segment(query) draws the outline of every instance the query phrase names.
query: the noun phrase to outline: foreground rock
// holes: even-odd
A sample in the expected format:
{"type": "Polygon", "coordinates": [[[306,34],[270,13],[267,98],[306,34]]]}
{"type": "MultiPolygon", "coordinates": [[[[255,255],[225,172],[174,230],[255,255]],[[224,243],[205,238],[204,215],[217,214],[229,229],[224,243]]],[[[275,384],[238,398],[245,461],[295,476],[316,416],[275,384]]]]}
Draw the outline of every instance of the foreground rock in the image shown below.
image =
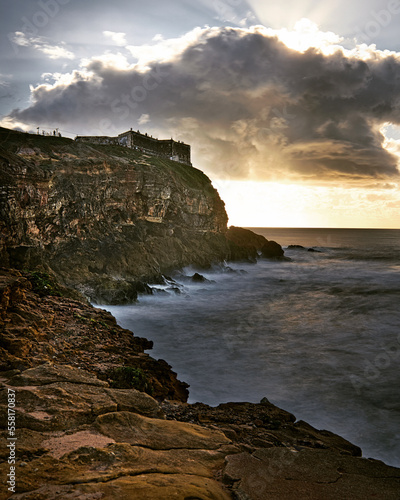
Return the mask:
{"type": "MultiPolygon", "coordinates": [[[[3,490],[1,498],[34,500],[83,499],[133,499],[137,500],[170,499],[226,500],[231,499],[261,500],[300,499],[397,499],[400,485],[400,470],[376,461],[362,459],[358,448],[340,437],[326,431],[319,431],[302,422],[295,422],[295,417],[266,401],[260,404],[230,403],[213,408],[200,404],[193,405],[165,401],[162,405],[148,395],[138,391],[114,389],[85,370],[63,365],[47,364],[23,371],[3,372],[0,377],[1,411],[1,428],[6,429],[6,392],[11,389],[16,393],[17,453],[15,492],[3,490]]],[[[0,472],[5,478],[9,470],[7,447],[2,446],[0,472]]],[[[2,442],[6,441],[8,430],[0,431],[2,442]]]]}
{"type": "Polygon", "coordinates": [[[176,375],[165,361],[152,359],[145,351],[152,348],[152,342],[134,335],[129,331],[118,326],[114,317],[106,311],[94,308],[87,303],[61,296],[59,290],[51,286],[52,280],[50,275],[36,273],[41,279],[39,286],[30,273],[23,273],[14,270],[0,269],[0,370],[27,369],[47,362],[71,365],[90,372],[117,388],[126,388],[135,387],[148,392],[158,398],[169,398],[186,401],[188,393],[187,385],[178,381],[176,375]]]}
{"type": "MultiPolygon", "coordinates": [[[[239,451],[222,432],[204,428],[191,424],[166,420],[156,400],[139,391],[113,389],[86,371],[72,367],[47,364],[18,373],[3,373],[1,379],[1,402],[7,401],[6,391],[11,388],[16,394],[17,452],[16,493],[12,498],[42,499],[103,498],[165,499],[170,498],[208,498],[225,500],[230,497],[223,485],[214,479],[215,471],[223,468],[225,456],[239,451]]],[[[2,463],[0,469],[3,478],[10,471],[7,462],[8,450],[2,446],[1,453],[2,463]]],[[[2,429],[6,429],[6,405],[1,405],[2,429]]],[[[4,430],[0,433],[5,442],[8,432],[4,430]]],[[[7,499],[11,494],[1,495],[7,499]]]]}
{"type": "Polygon", "coordinates": [[[7,420],[7,396],[10,390],[15,395],[16,449],[16,491],[8,491],[6,481],[1,482],[0,498],[35,500],[106,499],[165,500],[175,498],[182,500],[252,500],[399,499],[400,470],[377,461],[360,458],[361,449],[329,431],[318,430],[264,399],[259,404],[229,403],[213,408],[203,404],[186,404],[187,386],[178,381],[166,362],[152,360],[144,351],[152,344],[117,326],[112,316],[79,300],[60,296],[61,290],[49,276],[3,270],[0,277],[0,437],[0,475],[5,479],[10,471],[7,420]]]}

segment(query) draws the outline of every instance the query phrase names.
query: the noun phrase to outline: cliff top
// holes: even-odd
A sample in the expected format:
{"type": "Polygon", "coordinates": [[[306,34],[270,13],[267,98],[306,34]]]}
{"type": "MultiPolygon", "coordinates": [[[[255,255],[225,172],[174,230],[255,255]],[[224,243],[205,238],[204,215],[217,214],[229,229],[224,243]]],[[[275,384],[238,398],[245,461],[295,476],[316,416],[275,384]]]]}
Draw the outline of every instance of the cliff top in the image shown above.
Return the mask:
{"type": "Polygon", "coordinates": [[[171,176],[176,177],[190,188],[202,190],[213,191],[209,178],[200,170],[188,165],[175,161],[146,154],[138,150],[116,145],[105,145],[76,142],[72,139],[54,136],[45,136],[12,130],[0,127],[0,165],[4,167],[11,162],[22,159],[29,163],[35,162],[35,166],[49,167],[49,162],[53,162],[54,168],[60,160],[70,163],[88,160],[92,164],[99,160],[114,164],[119,161],[124,163],[139,164],[148,164],[171,176]]]}

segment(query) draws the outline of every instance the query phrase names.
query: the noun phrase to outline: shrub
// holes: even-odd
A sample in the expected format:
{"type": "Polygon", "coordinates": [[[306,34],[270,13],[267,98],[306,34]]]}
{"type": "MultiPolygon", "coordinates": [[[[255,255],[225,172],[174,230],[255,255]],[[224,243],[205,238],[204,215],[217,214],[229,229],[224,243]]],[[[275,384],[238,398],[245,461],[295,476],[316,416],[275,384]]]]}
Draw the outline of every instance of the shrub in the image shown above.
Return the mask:
{"type": "Polygon", "coordinates": [[[59,286],[55,278],[48,273],[44,272],[36,271],[32,271],[27,273],[27,277],[31,283],[33,291],[40,296],[62,296],[61,288],[59,286]]]}
{"type": "Polygon", "coordinates": [[[109,377],[111,380],[111,387],[115,388],[126,389],[133,388],[151,395],[153,394],[153,388],[146,375],[141,369],[129,366],[122,366],[124,367],[117,368],[111,371],[109,377]]]}

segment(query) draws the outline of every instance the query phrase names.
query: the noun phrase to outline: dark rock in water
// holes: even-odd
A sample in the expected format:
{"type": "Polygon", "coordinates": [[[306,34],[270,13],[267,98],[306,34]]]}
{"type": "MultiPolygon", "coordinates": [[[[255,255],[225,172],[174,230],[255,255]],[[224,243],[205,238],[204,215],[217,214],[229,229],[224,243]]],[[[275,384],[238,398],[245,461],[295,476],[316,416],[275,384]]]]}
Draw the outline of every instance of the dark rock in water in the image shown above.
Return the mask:
{"type": "Polygon", "coordinates": [[[228,230],[226,235],[228,240],[229,241],[241,247],[254,248],[257,250],[260,250],[264,244],[267,239],[263,236],[257,234],[250,230],[239,227],[234,226],[230,226],[228,230]]]}
{"type": "Polygon", "coordinates": [[[256,262],[260,251],[263,257],[280,257],[284,255],[282,247],[275,242],[267,240],[264,236],[257,234],[250,230],[238,227],[232,226],[228,229],[226,234],[229,244],[231,253],[230,258],[232,260],[242,260],[252,262],[256,262]]]}
{"type": "Polygon", "coordinates": [[[291,249],[304,249],[305,251],[305,247],[301,245],[290,245],[286,248],[291,249]]]}
{"type": "Polygon", "coordinates": [[[290,245],[286,248],[293,250],[297,250],[295,249],[302,250],[306,250],[309,252],[313,252],[320,253],[322,252],[318,250],[313,248],[305,248],[304,246],[300,245],[290,245]]]}
{"type": "Polygon", "coordinates": [[[158,296],[161,295],[169,295],[169,292],[165,289],[154,287],[153,286],[152,292],[153,290],[153,294],[158,296]]]}
{"type": "Polygon", "coordinates": [[[131,304],[136,302],[139,294],[151,295],[153,292],[151,287],[145,283],[140,281],[132,281],[124,279],[117,279],[105,277],[96,277],[98,278],[92,279],[85,284],[77,287],[92,303],[97,304],[111,305],[126,304],[131,304]]]}
{"type": "Polygon", "coordinates": [[[204,282],[208,281],[204,276],[196,272],[191,278],[192,281],[195,282],[204,282]]]}
{"type": "Polygon", "coordinates": [[[269,258],[279,258],[284,256],[284,252],[282,248],[279,244],[274,241],[267,241],[263,246],[261,249],[261,253],[262,257],[269,258]]]}
{"type": "Polygon", "coordinates": [[[152,293],[152,288],[146,283],[140,282],[142,281],[139,281],[135,282],[136,291],[138,294],[151,295],[152,293]]]}
{"type": "Polygon", "coordinates": [[[230,250],[230,260],[235,261],[246,261],[254,263],[257,262],[258,252],[267,240],[262,236],[255,233],[249,230],[238,227],[230,226],[226,234],[230,250]]]}

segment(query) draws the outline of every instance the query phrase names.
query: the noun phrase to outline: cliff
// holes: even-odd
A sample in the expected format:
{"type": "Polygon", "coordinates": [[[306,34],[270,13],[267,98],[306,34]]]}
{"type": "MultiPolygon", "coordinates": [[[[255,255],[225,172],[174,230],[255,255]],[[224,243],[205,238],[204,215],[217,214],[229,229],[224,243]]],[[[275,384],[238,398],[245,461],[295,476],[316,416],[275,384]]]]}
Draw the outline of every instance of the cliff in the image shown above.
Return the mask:
{"type": "Polygon", "coordinates": [[[152,360],[143,350],[151,347],[150,343],[117,326],[111,314],[63,295],[64,289],[44,275],[0,268],[0,437],[3,444],[0,448],[0,497],[25,500],[110,499],[162,500],[170,499],[235,500],[343,499],[362,500],[376,498],[399,499],[400,470],[374,460],[360,458],[361,449],[329,431],[320,431],[273,405],[265,397],[259,404],[229,403],[213,408],[203,404],[186,405],[187,386],[179,382],[165,362],[152,360]]]}
{"type": "Polygon", "coordinates": [[[229,257],[229,244],[225,238],[227,218],[223,202],[205,174],[190,166],[144,154],[128,148],[106,145],[88,145],[57,137],[46,137],[0,129],[1,238],[0,257],[4,265],[21,269],[38,268],[54,272],[65,284],[79,289],[92,300],[115,303],[131,302],[143,287],[140,282],[160,281],[162,274],[189,264],[203,267],[229,257]]]}

